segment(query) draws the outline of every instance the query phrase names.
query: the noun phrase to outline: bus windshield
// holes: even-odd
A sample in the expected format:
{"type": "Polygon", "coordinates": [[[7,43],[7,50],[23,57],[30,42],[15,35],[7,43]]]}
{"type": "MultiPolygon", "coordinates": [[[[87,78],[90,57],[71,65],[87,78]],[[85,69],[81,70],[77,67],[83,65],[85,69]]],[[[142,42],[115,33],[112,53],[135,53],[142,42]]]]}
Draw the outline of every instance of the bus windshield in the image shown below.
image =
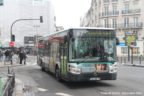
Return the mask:
{"type": "Polygon", "coordinates": [[[88,37],[83,38],[75,37],[76,38],[71,38],[69,44],[69,57],[70,61],[75,62],[93,62],[97,61],[104,62],[112,61],[116,61],[116,39],[113,37],[100,37],[92,38],[88,37]]]}

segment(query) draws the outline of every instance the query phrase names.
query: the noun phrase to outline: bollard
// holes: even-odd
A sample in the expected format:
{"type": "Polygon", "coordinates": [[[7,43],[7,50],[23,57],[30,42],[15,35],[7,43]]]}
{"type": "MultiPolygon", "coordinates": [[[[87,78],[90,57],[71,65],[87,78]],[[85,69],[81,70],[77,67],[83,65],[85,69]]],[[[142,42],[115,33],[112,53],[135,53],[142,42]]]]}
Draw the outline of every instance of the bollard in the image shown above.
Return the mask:
{"type": "Polygon", "coordinates": [[[126,65],[126,58],[124,58],[124,62],[126,65]]]}
{"type": "Polygon", "coordinates": [[[10,70],[8,65],[8,74],[10,74],[10,70]]]}
{"type": "Polygon", "coordinates": [[[140,61],[140,65],[141,63],[141,58],[142,56],[139,57],[140,61]]]}
{"type": "Polygon", "coordinates": [[[0,77],[0,96],[2,96],[2,77],[0,77]]]}
{"type": "Polygon", "coordinates": [[[122,63],[122,56],[121,58],[121,65],[122,63]]]}

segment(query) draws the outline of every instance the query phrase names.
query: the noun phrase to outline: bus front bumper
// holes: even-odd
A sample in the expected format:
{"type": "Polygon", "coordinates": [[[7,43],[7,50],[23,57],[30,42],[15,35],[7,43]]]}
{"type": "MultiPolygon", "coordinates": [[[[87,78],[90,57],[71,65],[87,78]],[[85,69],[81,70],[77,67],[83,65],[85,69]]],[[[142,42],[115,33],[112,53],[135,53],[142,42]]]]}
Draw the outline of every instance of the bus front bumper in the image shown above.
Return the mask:
{"type": "Polygon", "coordinates": [[[69,81],[91,81],[104,80],[116,80],[117,78],[117,73],[96,73],[98,74],[90,73],[86,73],[76,74],[68,73],[68,76],[67,74],[69,81]]]}

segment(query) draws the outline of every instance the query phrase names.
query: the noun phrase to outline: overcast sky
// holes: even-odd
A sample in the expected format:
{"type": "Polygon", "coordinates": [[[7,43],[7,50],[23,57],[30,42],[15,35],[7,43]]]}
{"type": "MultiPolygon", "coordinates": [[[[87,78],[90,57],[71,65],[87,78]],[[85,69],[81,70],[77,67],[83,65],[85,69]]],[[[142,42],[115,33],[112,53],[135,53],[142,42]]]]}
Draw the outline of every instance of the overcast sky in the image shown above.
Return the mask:
{"type": "Polygon", "coordinates": [[[54,4],[56,17],[56,22],[57,26],[64,26],[64,28],[77,27],[79,27],[80,23],[80,17],[84,15],[88,10],[90,6],[91,0],[54,0],[54,4]]]}

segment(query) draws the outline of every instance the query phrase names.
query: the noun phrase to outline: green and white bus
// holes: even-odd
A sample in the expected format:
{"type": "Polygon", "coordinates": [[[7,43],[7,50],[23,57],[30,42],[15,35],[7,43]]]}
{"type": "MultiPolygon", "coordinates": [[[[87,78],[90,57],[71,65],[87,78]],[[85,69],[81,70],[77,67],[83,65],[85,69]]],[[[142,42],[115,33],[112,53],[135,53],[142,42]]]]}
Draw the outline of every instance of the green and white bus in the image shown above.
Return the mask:
{"type": "Polygon", "coordinates": [[[48,35],[39,39],[38,54],[38,58],[37,56],[38,61],[38,65],[40,65],[43,71],[47,71],[51,72],[55,75],[57,80],[76,81],[83,81],[104,80],[116,80],[117,76],[117,61],[116,50],[116,46],[119,42],[116,36],[114,29],[106,28],[87,28],[84,27],[80,28],[73,28],[48,35]]]}

